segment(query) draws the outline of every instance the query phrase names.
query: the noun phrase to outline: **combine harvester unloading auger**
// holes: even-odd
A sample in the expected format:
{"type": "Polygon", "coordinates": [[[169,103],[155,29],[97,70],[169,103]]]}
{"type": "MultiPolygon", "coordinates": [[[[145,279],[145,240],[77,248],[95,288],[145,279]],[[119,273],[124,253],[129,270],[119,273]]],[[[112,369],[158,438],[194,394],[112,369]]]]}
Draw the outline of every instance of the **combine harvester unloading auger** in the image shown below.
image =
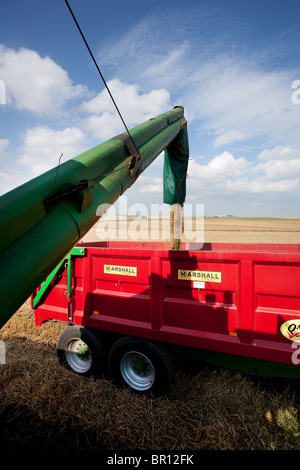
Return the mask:
{"type": "Polygon", "coordinates": [[[4,325],[59,263],[91,228],[103,214],[99,209],[111,205],[135,182],[138,177],[156,158],[165,148],[164,187],[164,202],[171,204],[183,204],[185,197],[185,181],[189,154],[187,130],[187,126],[182,106],[177,107],[131,129],[130,133],[125,132],[91,149],[11,191],[0,198],[0,296],[1,300],[0,313],[0,328],[4,325]]]}

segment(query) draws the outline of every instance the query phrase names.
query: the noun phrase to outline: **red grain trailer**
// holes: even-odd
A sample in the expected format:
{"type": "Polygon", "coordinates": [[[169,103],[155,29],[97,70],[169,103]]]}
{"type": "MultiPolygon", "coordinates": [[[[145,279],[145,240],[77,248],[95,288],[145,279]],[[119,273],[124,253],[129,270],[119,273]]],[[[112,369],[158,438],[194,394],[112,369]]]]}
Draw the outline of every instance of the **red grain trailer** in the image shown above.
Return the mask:
{"type": "Polygon", "coordinates": [[[137,392],[161,394],[167,391],[174,368],[174,352],[191,354],[211,363],[254,374],[288,377],[299,377],[300,347],[300,245],[280,244],[204,244],[201,248],[184,243],[180,251],[169,251],[167,244],[146,242],[103,242],[99,243],[79,243],[31,297],[37,326],[48,320],[62,321],[68,324],[58,338],[57,349],[59,361],[75,372],[84,375],[101,374],[108,369],[116,384],[125,384],[137,392]]]}

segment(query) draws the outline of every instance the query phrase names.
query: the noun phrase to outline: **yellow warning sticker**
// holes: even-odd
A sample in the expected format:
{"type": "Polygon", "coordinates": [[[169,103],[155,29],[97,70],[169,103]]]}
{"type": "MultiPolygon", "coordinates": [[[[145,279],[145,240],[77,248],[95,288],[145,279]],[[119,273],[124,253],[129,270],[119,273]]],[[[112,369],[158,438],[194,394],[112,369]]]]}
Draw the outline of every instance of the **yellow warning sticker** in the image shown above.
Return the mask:
{"type": "Polygon", "coordinates": [[[136,277],[137,275],[137,267],[126,266],[112,265],[106,265],[105,263],[104,268],[104,273],[107,274],[117,275],[134,276],[136,277]]]}
{"type": "Polygon", "coordinates": [[[188,270],[180,270],[182,269],[178,270],[178,279],[182,280],[199,281],[204,281],[208,282],[221,283],[222,281],[222,274],[221,272],[209,271],[202,271],[198,270],[194,271],[188,270]]]}
{"type": "Polygon", "coordinates": [[[280,330],[280,331],[283,336],[291,341],[298,342],[300,342],[300,319],[290,319],[292,320],[288,320],[281,325],[280,330]]]}

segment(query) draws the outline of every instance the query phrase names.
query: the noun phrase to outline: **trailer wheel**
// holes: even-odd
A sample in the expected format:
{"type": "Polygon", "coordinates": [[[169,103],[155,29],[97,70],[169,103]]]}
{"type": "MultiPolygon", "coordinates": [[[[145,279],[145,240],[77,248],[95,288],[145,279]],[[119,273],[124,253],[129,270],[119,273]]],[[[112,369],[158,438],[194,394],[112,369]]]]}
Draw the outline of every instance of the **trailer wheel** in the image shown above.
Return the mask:
{"type": "Polygon", "coordinates": [[[114,344],[109,355],[109,366],[111,375],[116,385],[128,387],[133,391],[139,394],[152,394],[158,396],[165,394],[168,392],[172,378],[173,372],[172,356],[164,347],[159,344],[137,338],[123,337],[114,344]]]}
{"type": "Polygon", "coordinates": [[[59,363],[68,369],[82,376],[86,377],[103,375],[105,368],[106,357],[107,355],[105,343],[104,341],[97,332],[86,328],[73,325],[65,328],[59,335],[57,343],[57,352],[59,363]]]}

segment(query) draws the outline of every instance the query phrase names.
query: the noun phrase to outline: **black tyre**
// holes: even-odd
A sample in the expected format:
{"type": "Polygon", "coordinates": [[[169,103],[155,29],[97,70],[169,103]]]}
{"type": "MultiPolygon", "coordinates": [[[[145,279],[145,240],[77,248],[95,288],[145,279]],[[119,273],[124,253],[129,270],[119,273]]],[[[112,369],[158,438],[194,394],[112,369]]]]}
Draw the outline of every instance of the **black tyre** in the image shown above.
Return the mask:
{"type": "Polygon", "coordinates": [[[96,331],[74,325],[65,328],[59,335],[57,343],[57,352],[59,363],[68,369],[82,376],[88,377],[93,376],[97,377],[103,375],[104,373],[107,360],[107,350],[104,338],[102,338],[96,331]]]}
{"type": "Polygon", "coordinates": [[[172,380],[173,372],[173,363],[172,356],[162,345],[138,338],[123,337],[114,344],[109,355],[109,369],[114,382],[118,386],[122,385],[128,387],[133,391],[139,394],[152,394],[157,396],[165,394],[168,392],[172,380]]]}

